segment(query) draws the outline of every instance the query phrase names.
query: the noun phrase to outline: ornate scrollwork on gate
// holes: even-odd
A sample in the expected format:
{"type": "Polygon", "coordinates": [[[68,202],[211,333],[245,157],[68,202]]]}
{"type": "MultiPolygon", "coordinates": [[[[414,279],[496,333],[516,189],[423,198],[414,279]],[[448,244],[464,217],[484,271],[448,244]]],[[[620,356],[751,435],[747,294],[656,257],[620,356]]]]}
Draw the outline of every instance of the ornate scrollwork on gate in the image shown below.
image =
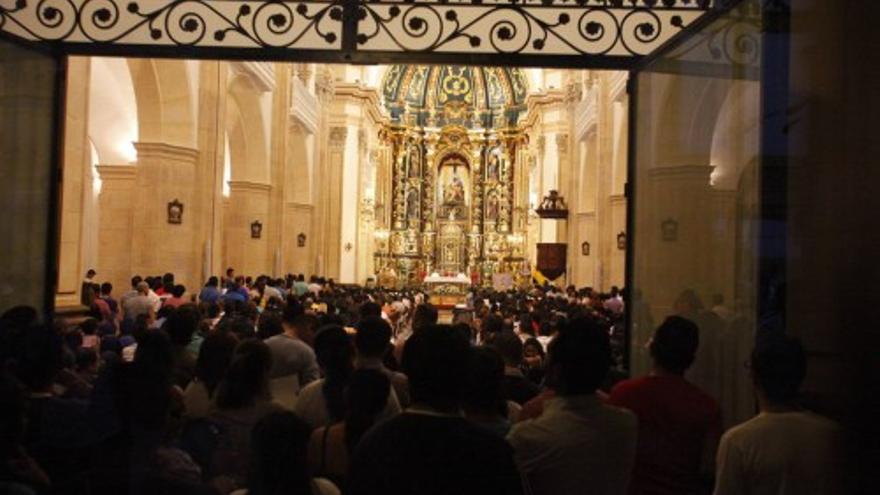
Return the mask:
{"type": "Polygon", "coordinates": [[[200,0],[0,0],[0,30],[28,40],[102,45],[179,46],[214,48],[287,48],[327,50],[341,49],[343,8],[340,0],[327,2],[315,1],[281,2],[277,1],[200,0]]]}
{"type": "Polygon", "coordinates": [[[694,0],[581,0],[568,2],[548,0],[484,0],[478,1],[419,1],[403,3],[379,2],[362,3],[358,15],[358,49],[367,51],[444,52],[546,55],[591,55],[636,56],[646,54],[701,15],[711,2],[694,0]]]}
{"type": "Polygon", "coordinates": [[[383,54],[405,54],[410,61],[429,61],[438,54],[482,57],[480,64],[496,58],[499,63],[513,63],[516,56],[578,57],[570,63],[584,65],[583,55],[590,56],[595,67],[615,59],[615,66],[649,53],[712,8],[714,0],[294,0],[0,0],[0,32],[35,42],[49,42],[75,53],[114,53],[122,55],[141,55],[163,51],[174,56],[176,47],[186,47],[186,56],[224,58],[296,59],[295,51],[309,50],[311,58],[340,61],[374,61],[383,54]]]}

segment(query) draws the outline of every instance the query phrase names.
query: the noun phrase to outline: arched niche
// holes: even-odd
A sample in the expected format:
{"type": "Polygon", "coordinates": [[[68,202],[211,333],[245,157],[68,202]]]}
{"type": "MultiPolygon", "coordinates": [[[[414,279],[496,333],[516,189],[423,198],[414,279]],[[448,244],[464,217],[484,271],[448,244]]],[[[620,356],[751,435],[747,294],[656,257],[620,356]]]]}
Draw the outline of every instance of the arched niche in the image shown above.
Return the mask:
{"type": "MultiPolygon", "coordinates": [[[[469,158],[464,154],[458,151],[450,151],[440,156],[436,161],[437,165],[436,178],[437,176],[436,197],[437,204],[442,207],[451,206],[460,206],[465,209],[471,204],[470,196],[472,189],[470,173],[471,165],[469,158]]],[[[440,216],[445,218],[444,211],[440,211],[440,216]]]]}

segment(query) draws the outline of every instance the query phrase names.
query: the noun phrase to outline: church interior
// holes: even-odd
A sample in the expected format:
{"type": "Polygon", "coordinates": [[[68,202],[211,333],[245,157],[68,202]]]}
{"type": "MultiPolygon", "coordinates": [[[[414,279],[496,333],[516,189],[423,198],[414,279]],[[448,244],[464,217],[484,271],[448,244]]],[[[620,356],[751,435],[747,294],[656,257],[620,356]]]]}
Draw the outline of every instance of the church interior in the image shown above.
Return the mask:
{"type": "Polygon", "coordinates": [[[198,288],[207,277],[234,266],[238,273],[283,276],[288,273],[325,276],[339,283],[374,283],[390,287],[416,286],[428,275],[460,275],[489,286],[496,274],[509,274],[508,283],[528,283],[536,264],[536,246],[541,243],[568,245],[563,269],[566,283],[604,290],[624,285],[624,250],[617,245],[626,228],[627,73],[619,72],[419,65],[368,66],[74,57],[70,60],[64,167],[80,180],[65,182],[58,306],[78,302],[80,277],[91,267],[118,287],[125,287],[133,273],[174,273],[184,286],[198,288]],[[548,220],[535,214],[550,191],[556,191],[571,216],[548,220]]]}
{"type": "MultiPolygon", "coordinates": [[[[99,385],[164,409],[153,418],[172,418],[171,398],[202,385],[206,404],[184,404],[186,422],[221,410],[212,395],[245,374],[232,359],[246,354],[258,379],[242,396],[262,408],[282,381],[285,415],[322,376],[352,376],[379,361],[391,371],[375,410],[396,398],[402,412],[419,380],[398,387],[408,339],[438,338],[407,364],[444,373],[450,360],[430,361],[443,343],[435,326],[466,336],[457,373],[480,371],[478,357],[493,359],[492,377],[461,380],[441,408],[423,415],[502,420],[510,431],[545,414],[544,404],[565,403],[584,363],[599,363],[587,395],[609,400],[618,384],[676,375],[715,403],[691,466],[707,489],[747,475],[720,476],[745,464],[724,461],[735,436],[773,415],[825,416],[841,426],[826,447],[791,447],[820,437],[777,423],[783,442],[755,433],[754,446],[787,446],[789,459],[816,461],[802,451],[826,456],[789,478],[811,489],[827,469],[832,493],[874,493],[877,369],[875,255],[880,245],[875,212],[878,206],[876,56],[869,2],[857,10],[818,0],[706,2],[492,2],[434,2],[438,29],[454,30],[434,46],[401,43],[396,34],[420,41],[432,21],[400,14],[433,2],[322,2],[326,17],[304,7],[295,11],[314,32],[289,45],[271,47],[241,26],[251,6],[201,0],[169,3],[168,10],[218,3],[238,16],[201,36],[200,20],[149,14],[136,1],[113,10],[114,2],[9,2],[0,8],[0,203],[7,214],[0,226],[4,258],[0,265],[1,398],[16,408],[15,428],[49,425],[67,459],[80,460],[67,435],[96,436],[68,420],[96,423],[88,414],[30,417],[38,400],[90,401],[99,385]],[[468,410],[501,373],[533,384],[529,398],[468,410]],[[297,339],[308,363],[296,371],[276,377],[264,348],[297,339]],[[503,20],[486,30],[463,19],[480,8],[523,13],[522,30],[503,20]],[[196,360],[204,347],[225,360],[208,386],[196,360]],[[377,323],[375,356],[355,346],[361,322],[377,323]],[[118,368],[144,374],[134,388],[97,379],[118,368]],[[345,351],[338,370],[325,366],[317,348],[345,351]],[[585,320],[595,342],[573,345],[570,332],[585,320]],[[772,398],[762,379],[775,374],[790,389],[772,398]],[[556,352],[554,345],[597,351],[589,358],[583,354],[556,352]],[[784,344],[783,353],[760,359],[760,352],[784,344]],[[616,46],[595,48],[609,32],[616,46]],[[339,26],[339,40],[318,21],[339,26]],[[578,19],[555,9],[581,9],[578,19]],[[651,49],[629,49],[639,39],[651,49]]],[[[348,382],[338,381],[327,418],[345,418],[348,382]]],[[[698,408],[674,394],[655,394],[648,402],[674,403],[685,420],[698,408]]],[[[627,426],[638,450],[653,445],[637,410],[638,423],[627,426]]],[[[657,459],[673,463],[688,444],[664,440],[657,459]]],[[[125,466],[107,486],[135,486],[125,466]]],[[[100,475],[112,453],[86,463],[100,475]]],[[[581,456],[614,463],[601,447],[581,456]]],[[[560,480],[586,473],[578,460],[560,480]]],[[[203,458],[204,474],[228,474],[203,458]]],[[[285,19],[274,14],[265,21],[271,32],[285,19]]],[[[650,472],[632,470],[632,479],[650,482],[650,472]]],[[[241,464],[236,489],[248,483],[241,464]]],[[[27,458],[29,448],[3,450],[27,458]]],[[[413,468],[431,464],[414,454],[413,468]]],[[[47,486],[40,475],[26,482],[47,486]]]]}

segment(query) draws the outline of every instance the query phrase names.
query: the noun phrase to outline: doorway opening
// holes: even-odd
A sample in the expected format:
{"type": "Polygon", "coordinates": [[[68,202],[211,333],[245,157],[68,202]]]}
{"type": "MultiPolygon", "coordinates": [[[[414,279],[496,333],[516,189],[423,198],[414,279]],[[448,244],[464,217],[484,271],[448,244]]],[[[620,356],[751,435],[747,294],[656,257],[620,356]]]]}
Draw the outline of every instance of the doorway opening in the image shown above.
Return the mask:
{"type": "MultiPolygon", "coordinates": [[[[404,98],[397,124],[381,93],[382,67],[196,61],[181,59],[53,57],[2,41],[4,86],[17,103],[4,106],[4,122],[14,122],[17,133],[3,133],[2,150],[7,150],[9,211],[28,211],[9,222],[10,255],[5,280],[41,279],[29,290],[3,289],[4,307],[23,301],[48,310],[78,301],[84,271],[95,266],[121,289],[138,269],[162,272],[173,269],[195,289],[207,275],[234,266],[241,272],[332,274],[340,281],[364,283],[390,275],[404,285],[411,277],[470,272],[470,258],[482,255],[477,273],[486,284],[494,273],[514,273],[529,261],[529,277],[537,267],[537,242],[566,243],[565,278],[604,291],[617,284],[629,287],[627,349],[632,372],[642,371],[648,360],[643,347],[653,327],[667,314],[693,312],[723,321],[705,362],[730,371],[755,334],[758,299],[767,293],[757,237],[761,224],[761,36],[752,21],[761,14],[757,2],[748,1],[694,26],[693,31],[638,66],[622,63],[607,69],[637,69],[628,75],[582,74],[551,85],[545,77],[531,101],[540,117],[541,135],[519,141],[504,132],[512,118],[507,110],[492,114],[490,133],[477,115],[478,133],[452,103],[443,108],[462,122],[446,125],[434,107],[419,108],[404,98]],[[570,214],[564,222],[532,216],[552,189],[564,197],[570,214]],[[309,101],[338,96],[346,101],[330,103],[336,118],[313,113],[309,101]],[[53,107],[60,78],[66,99],[62,114],[53,107]],[[451,153],[428,157],[426,139],[436,148],[444,142],[451,153]],[[570,103],[567,111],[552,109],[557,97],[570,103]],[[487,219],[495,219],[493,240],[487,243],[487,219]],[[584,99],[597,87],[601,95],[594,104],[584,99]],[[432,265],[419,265],[419,256],[433,257],[432,265]],[[487,189],[490,168],[498,186],[487,189]],[[280,72],[287,72],[287,83],[277,84],[280,72]],[[65,143],[53,156],[51,142],[65,143]],[[279,156],[308,157],[291,163],[279,156]],[[595,125],[581,116],[595,112],[595,125]]],[[[707,382],[722,396],[742,383],[730,373],[707,373],[707,382]]],[[[503,75],[535,58],[523,56],[502,67],[503,75]]],[[[577,66],[578,60],[558,58],[538,65],[577,66]]],[[[92,56],[115,52],[106,45],[96,45],[92,56]]],[[[737,404],[750,404],[739,392],[730,392],[737,404]]],[[[448,53],[429,63],[453,63],[448,53]]],[[[153,54],[170,56],[167,46],[153,54]]],[[[126,45],[133,55],[150,56],[126,45]]],[[[312,51],[301,59],[319,58],[312,51]]]]}

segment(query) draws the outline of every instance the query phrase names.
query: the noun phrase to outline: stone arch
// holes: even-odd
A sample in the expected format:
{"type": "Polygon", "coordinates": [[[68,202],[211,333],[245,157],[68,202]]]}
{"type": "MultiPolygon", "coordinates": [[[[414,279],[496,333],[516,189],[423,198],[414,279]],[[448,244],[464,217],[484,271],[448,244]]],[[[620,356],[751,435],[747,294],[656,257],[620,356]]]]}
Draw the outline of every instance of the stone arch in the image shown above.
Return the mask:
{"type": "Polygon", "coordinates": [[[248,168],[248,147],[249,145],[248,136],[245,130],[244,120],[237,102],[233,98],[227,101],[225,125],[230,165],[230,181],[236,181],[245,180],[248,176],[247,172],[248,168]]]}
{"type": "Polygon", "coordinates": [[[760,152],[760,132],[759,83],[752,81],[735,81],[730,85],[730,89],[718,115],[711,140],[710,162],[714,169],[712,175],[712,185],[717,189],[732,190],[737,189],[742,175],[748,164],[756,160],[760,152]]]}
{"type": "Polygon", "coordinates": [[[136,161],[136,152],[132,143],[139,140],[139,133],[146,129],[139,119],[149,111],[145,109],[141,110],[134,76],[124,59],[100,57],[90,58],[89,71],[90,76],[89,85],[88,128],[87,133],[100,164],[124,165],[136,161]]]}
{"type": "MultiPolygon", "coordinates": [[[[255,88],[247,76],[238,74],[230,82],[228,88],[229,99],[227,104],[232,112],[227,112],[227,123],[229,123],[230,113],[237,114],[237,124],[239,128],[235,131],[244,139],[246,154],[238,164],[233,160],[232,180],[245,180],[253,182],[267,183],[269,179],[268,141],[265,129],[265,123],[262,108],[262,93],[259,89],[255,88]]],[[[233,151],[233,159],[237,153],[233,151]]],[[[234,148],[232,140],[230,144],[234,148]]]]}
{"type": "Polygon", "coordinates": [[[712,140],[717,120],[730,88],[730,81],[724,79],[684,76],[668,77],[661,92],[662,96],[660,110],[653,115],[655,134],[655,157],[654,166],[709,165],[711,156],[712,140]]]}
{"type": "Polygon", "coordinates": [[[195,148],[195,119],[193,113],[193,92],[190,82],[190,74],[185,61],[179,60],[161,60],[128,58],[127,62],[137,103],[138,129],[138,142],[157,142],[195,148]]]}

